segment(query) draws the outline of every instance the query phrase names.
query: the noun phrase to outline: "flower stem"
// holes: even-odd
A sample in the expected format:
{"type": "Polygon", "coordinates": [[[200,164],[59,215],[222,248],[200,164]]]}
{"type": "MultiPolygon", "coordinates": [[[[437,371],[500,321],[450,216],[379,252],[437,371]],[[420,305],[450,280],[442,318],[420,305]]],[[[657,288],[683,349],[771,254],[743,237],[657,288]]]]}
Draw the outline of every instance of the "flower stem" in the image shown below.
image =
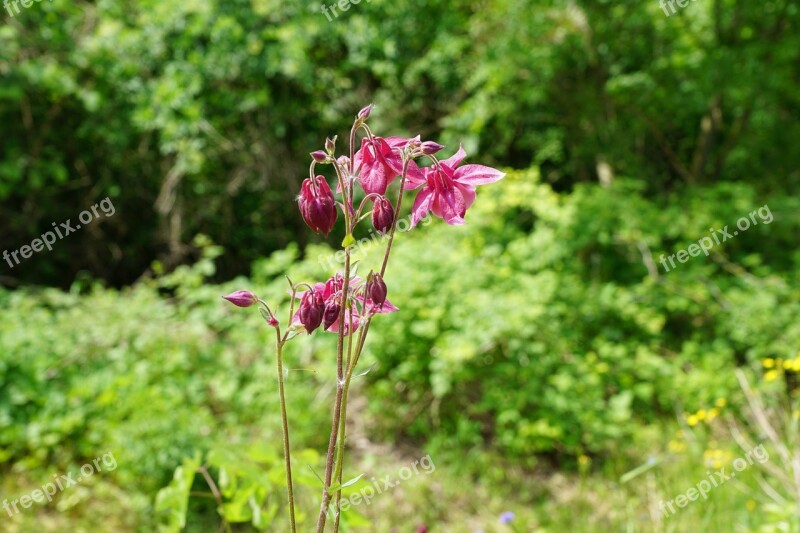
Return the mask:
{"type": "Polygon", "coordinates": [[[401,180],[399,185],[400,189],[397,204],[395,208],[395,212],[390,235],[380,273],[383,278],[387,267],[390,254],[400,215],[400,211],[404,194],[404,189],[410,158],[404,157],[401,180]]]}
{"type": "Polygon", "coordinates": [[[333,471],[333,463],[341,417],[341,412],[344,388],[344,349],[345,311],[348,306],[348,296],[350,277],[350,247],[345,247],[345,265],[341,304],[339,318],[339,325],[337,349],[337,389],[327,455],[325,476],[321,507],[316,529],[317,533],[324,533],[328,509],[331,497],[329,490],[331,483],[333,471]]]}
{"type": "Polygon", "coordinates": [[[286,409],[283,366],[283,349],[284,343],[280,336],[280,332],[276,328],[277,338],[277,368],[279,388],[280,406],[282,419],[283,441],[285,465],[290,519],[291,532],[296,533],[296,526],[293,489],[291,465],[291,457],[289,437],[288,420],[286,409]]]}

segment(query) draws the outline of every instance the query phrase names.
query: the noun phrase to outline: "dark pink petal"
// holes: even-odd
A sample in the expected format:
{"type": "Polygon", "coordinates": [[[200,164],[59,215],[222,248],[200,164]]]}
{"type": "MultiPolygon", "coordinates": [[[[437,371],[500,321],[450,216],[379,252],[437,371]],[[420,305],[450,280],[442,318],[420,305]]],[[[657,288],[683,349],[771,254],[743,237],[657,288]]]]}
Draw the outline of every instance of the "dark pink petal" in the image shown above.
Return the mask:
{"type": "Polygon", "coordinates": [[[412,209],[411,228],[415,227],[428,213],[432,208],[434,197],[433,191],[430,188],[426,187],[420,191],[415,199],[414,204],[412,209]]]}
{"type": "Polygon", "coordinates": [[[456,181],[455,185],[460,191],[464,199],[465,203],[465,210],[469,209],[475,201],[476,195],[475,190],[470,187],[457,182],[456,181]]]}
{"type": "Polygon", "coordinates": [[[488,184],[498,181],[504,177],[505,173],[493,168],[486,166],[474,164],[470,164],[459,167],[455,171],[454,179],[463,184],[473,186],[488,184]]]}
{"type": "Polygon", "coordinates": [[[464,224],[464,216],[467,208],[465,199],[461,190],[455,187],[453,187],[436,196],[433,207],[434,214],[442,218],[448,225],[460,225],[464,224]]]}
{"type": "Polygon", "coordinates": [[[459,149],[454,155],[447,159],[441,161],[441,163],[453,169],[460,165],[463,160],[467,155],[462,146],[459,144],[459,149]]]}

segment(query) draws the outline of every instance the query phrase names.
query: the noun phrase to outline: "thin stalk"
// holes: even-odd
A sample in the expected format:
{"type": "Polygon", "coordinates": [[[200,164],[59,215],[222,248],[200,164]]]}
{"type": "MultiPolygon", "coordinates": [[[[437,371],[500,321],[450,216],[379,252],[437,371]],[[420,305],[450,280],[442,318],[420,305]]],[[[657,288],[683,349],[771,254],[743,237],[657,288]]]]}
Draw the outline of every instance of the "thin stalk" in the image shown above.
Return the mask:
{"type": "Polygon", "coordinates": [[[341,486],[342,482],[344,455],[346,436],[347,406],[348,393],[353,369],[355,365],[352,363],[353,345],[353,315],[351,312],[349,321],[348,352],[346,364],[347,374],[342,398],[341,419],[341,424],[339,436],[339,446],[337,451],[335,479],[339,486],[336,492],[335,505],[336,512],[333,532],[338,533],[341,513],[340,506],[342,490],[341,486]]]}
{"type": "Polygon", "coordinates": [[[344,385],[344,336],[345,312],[347,305],[350,277],[350,246],[345,248],[345,267],[342,294],[342,299],[339,318],[339,325],[337,349],[337,393],[335,402],[327,455],[325,476],[321,506],[316,529],[317,533],[324,533],[328,508],[331,497],[329,490],[331,483],[333,471],[333,464],[340,422],[344,385]]]}
{"type": "Polygon", "coordinates": [[[400,190],[397,204],[395,208],[395,213],[390,235],[380,273],[383,278],[387,266],[400,214],[404,192],[404,186],[407,176],[407,172],[410,160],[409,158],[404,157],[404,160],[400,185],[400,190]]]}
{"type": "Polygon", "coordinates": [[[291,532],[296,533],[296,525],[292,477],[290,444],[289,440],[288,419],[286,409],[283,366],[283,349],[284,343],[281,338],[279,330],[275,329],[278,338],[277,343],[277,368],[279,387],[280,404],[282,420],[283,440],[284,454],[290,517],[291,532]]]}

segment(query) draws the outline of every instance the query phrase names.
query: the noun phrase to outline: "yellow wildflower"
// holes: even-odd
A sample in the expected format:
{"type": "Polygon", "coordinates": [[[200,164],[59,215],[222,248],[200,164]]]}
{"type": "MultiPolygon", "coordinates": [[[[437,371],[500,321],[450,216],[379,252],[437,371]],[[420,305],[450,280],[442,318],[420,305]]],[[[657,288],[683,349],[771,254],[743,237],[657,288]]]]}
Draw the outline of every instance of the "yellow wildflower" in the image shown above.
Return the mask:
{"type": "Polygon", "coordinates": [[[764,378],[766,382],[770,382],[774,381],[779,377],[779,373],[778,370],[771,370],[766,373],[765,372],[764,378]]]}
{"type": "Polygon", "coordinates": [[[769,369],[773,368],[775,364],[775,360],[771,358],[767,358],[762,361],[763,368],[769,369]]]}

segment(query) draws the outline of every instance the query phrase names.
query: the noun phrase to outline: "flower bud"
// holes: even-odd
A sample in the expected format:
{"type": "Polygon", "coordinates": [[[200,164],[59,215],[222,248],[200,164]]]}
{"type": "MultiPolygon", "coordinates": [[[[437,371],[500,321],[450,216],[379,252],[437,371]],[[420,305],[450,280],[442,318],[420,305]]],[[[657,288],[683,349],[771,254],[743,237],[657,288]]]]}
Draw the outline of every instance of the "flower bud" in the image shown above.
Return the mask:
{"type": "Polygon", "coordinates": [[[258,302],[258,298],[252,293],[244,290],[241,290],[222,297],[226,300],[239,307],[249,307],[256,304],[258,302]]]}
{"type": "Polygon", "coordinates": [[[299,310],[299,319],[309,335],[322,323],[324,306],[319,295],[314,291],[308,291],[303,296],[299,310]]]}
{"type": "Polygon", "coordinates": [[[432,155],[438,152],[444,148],[444,146],[432,141],[426,141],[421,143],[420,147],[420,151],[424,154],[428,155],[432,155]]]}
{"type": "Polygon", "coordinates": [[[325,307],[323,314],[323,329],[327,330],[339,317],[340,313],[341,307],[335,297],[329,299],[325,307]]]}
{"type": "Polygon", "coordinates": [[[367,285],[367,295],[368,297],[376,307],[381,307],[386,300],[388,289],[380,274],[373,274],[367,285]]]}
{"type": "Polygon", "coordinates": [[[374,227],[379,233],[384,234],[391,228],[394,218],[394,211],[391,203],[385,197],[381,197],[374,201],[372,216],[372,223],[374,227]]]}
{"type": "Polygon", "coordinates": [[[359,111],[357,117],[361,122],[365,121],[369,118],[373,105],[374,104],[370,104],[359,111]]]}
{"type": "Polygon", "coordinates": [[[333,139],[329,138],[326,138],[325,147],[325,149],[329,155],[333,156],[335,151],[335,145],[337,137],[338,136],[334,136],[333,139]]]}
{"type": "Polygon", "coordinates": [[[319,163],[323,163],[328,161],[328,156],[326,152],[322,150],[318,150],[310,153],[311,156],[315,161],[319,163]]]}
{"type": "Polygon", "coordinates": [[[323,233],[326,237],[333,227],[337,218],[336,205],[333,193],[322,175],[304,180],[298,202],[302,217],[308,226],[316,233],[323,233]]]}

